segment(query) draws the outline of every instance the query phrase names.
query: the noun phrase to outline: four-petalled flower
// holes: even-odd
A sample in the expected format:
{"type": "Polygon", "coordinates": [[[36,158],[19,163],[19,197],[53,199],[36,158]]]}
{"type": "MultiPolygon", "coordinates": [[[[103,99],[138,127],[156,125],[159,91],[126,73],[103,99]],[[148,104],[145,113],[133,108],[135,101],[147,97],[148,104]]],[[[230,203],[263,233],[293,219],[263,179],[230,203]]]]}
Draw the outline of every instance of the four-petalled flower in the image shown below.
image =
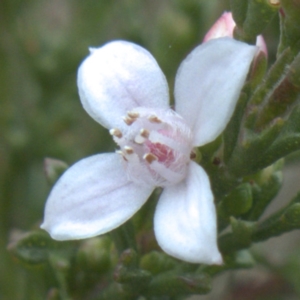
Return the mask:
{"type": "Polygon", "coordinates": [[[175,111],[169,107],[169,95],[167,81],[157,63],[150,53],[138,45],[123,41],[114,41],[96,49],[91,49],[90,54],[81,65],[78,72],[78,85],[80,98],[84,108],[94,119],[109,130],[119,148],[116,153],[98,154],[81,160],[69,168],[56,183],[50,194],[46,205],[44,222],[41,227],[48,231],[53,238],[58,240],[79,239],[91,237],[111,231],[125,222],[139,210],[156,187],[164,188],[157,205],[154,217],[154,232],[159,245],[164,251],[174,257],[193,263],[222,264],[222,258],[217,246],[216,212],[209,180],[203,168],[190,159],[193,148],[201,146],[212,141],[223,131],[233,112],[252,60],[256,52],[256,47],[228,38],[219,38],[207,42],[194,49],[182,63],[178,71],[175,82],[175,111]]]}

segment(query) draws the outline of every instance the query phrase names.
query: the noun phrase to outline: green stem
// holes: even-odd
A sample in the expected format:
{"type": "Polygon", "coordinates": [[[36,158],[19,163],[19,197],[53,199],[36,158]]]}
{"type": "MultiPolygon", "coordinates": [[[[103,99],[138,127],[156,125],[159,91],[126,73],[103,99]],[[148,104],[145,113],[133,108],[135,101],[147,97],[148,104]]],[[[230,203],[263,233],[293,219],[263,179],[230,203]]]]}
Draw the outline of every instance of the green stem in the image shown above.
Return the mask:
{"type": "Polygon", "coordinates": [[[65,261],[58,257],[54,255],[50,255],[49,257],[49,261],[50,265],[52,268],[59,286],[59,294],[62,300],[70,300],[72,299],[68,292],[68,287],[66,279],[66,275],[68,267],[68,266],[65,261]]]}
{"type": "Polygon", "coordinates": [[[294,197],[290,203],[285,207],[276,212],[267,219],[260,223],[254,223],[253,227],[248,226],[249,222],[239,221],[245,229],[245,233],[249,234],[249,244],[245,243],[242,238],[237,237],[236,233],[229,233],[224,235],[219,238],[219,248],[223,254],[230,254],[236,251],[244,249],[249,247],[253,243],[260,242],[268,239],[282,234],[289,231],[300,228],[300,193],[294,197]],[[248,233],[247,230],[247,225],[248,227],[248,233]]]}
{"type": "Polygon", "coordinates": [[[115,244],[116,247],[118,251],[119,255],[125,250],[129,248],[133,249],[137,252],[137,247],[135,238],[134,227],[131,221],[130,220],[118,228],[109,233],[111,234],[110,235],[115,244]]]}

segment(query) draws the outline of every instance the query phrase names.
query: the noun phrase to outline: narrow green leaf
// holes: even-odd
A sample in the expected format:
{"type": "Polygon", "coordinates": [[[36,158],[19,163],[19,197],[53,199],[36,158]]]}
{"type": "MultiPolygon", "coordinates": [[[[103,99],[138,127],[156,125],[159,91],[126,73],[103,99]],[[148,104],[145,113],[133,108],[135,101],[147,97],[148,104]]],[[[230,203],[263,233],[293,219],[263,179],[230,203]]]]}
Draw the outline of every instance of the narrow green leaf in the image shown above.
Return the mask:
{"type": "Polygon", "coordinates": [[[275,15],[278,9],[278,6],[271,5],[269,1],[263,0],[248,0],[248,6],[246,18],[243,24],[243,29],[246,35],[251,37],[255,37],[261,33],[275,15]]]}
{"type": "Polygon", "coordinates": [[[300,8],[299,1],[281,0],[280,2],[282,6],[281,15],[281,35],[282,37],[280,41],[279,52],[283,51],[284,48],[290,47],[294,49],[297,53],[300,49],[300,8]]]}
{"type": "Polygon", "coordinates": [[[282,77],[285,71],[287,65],[291,63],[294,57],[292,51],[288,48],[279,56],[268,72],[268,73],[265,79],[262,83],[257,89],[250,100],[250,105],[254,106],[259,104],[263,102],[266,96],[269,92],[277,83],[282,77]]]}
{"type": "Polygon", "coordinates": [[[146,254],[141,258],[140,262],[140,266],[141,268],[150,272],[154,275],[174,269],[177,265],[178,264],[176,260],[162,252],[153,251],[151,252],[146,254]]]}
{"type": "Polygon", "coordinates": [[[13,241],[12,240],[8,246],[8,249],[12,255],[18,259],[22,262],[33,265],[37,264],[41,264],[47,262],[50,252],[53,248],[53,242],[47,233],[41,230],[37,230],[21,234],[15,237],[13,241]]]}
{"type": "Polygon", "coordinates": [[[166,296],[173,297],[181,295],[202,294],[207,294],[211,289],[211,277],[204,273],[196,274],[178,274],[171,271],[169,272],[163,273],[154,277],[152,281],[151,281],[147,290],[147,295],[154,296],[166,296]]]}
{"type": "Polygon", "coordinates": [[[230,0],[230,4],[233,17],[234,20],[238,26],[238,27],[242,28],[244,22],[246,17],[248,6],[248,0],[230,0]]]}
{"type": "Polygon", "coordinates": [[[247,222],[240,220],[238,220],[233,217],[230,218],[230,219],[232,231],[233,236],[237,244],[239,244],[241,248],[245,248],[250,246],[252,241],[251,242],[251,237],[253,230],[254,226],[253,223],[247,222]]]}
{"type": "Polygon", "coordinates": [[[278,117],[270,127],[266,129],[262,132],[258,134],[248,131],[244,131],[244,139],[241,144],[234,152],[231,159],[228,163],[228,167],[230,171],[237,176],[245,176],[256,172],[268,166],[276,161],[266,162],[263,158],[265,154],[279,135],[285,123],[286,122],[278,117]]]}
{"type": "Polygon", "coordinates": [[[219,214],[217,214],[220,219],[218,223],[219,230],[223,228],[228,224],[230,216],[239,216],[247,212],[251,208],[252,204],[252,189],[250,183],[243,183],[237,187],[229,194],[224,197],[223,201],[220,202],[217,209],[219,214]]]}
{"type": "MultiPolygon", "coordinates": [[[[282,183],[282,171],[277,171],[268,176],[267,180],[260,185],[254,183],[252,188],[253,202],[253,206],[251,210],[242,218],[244,218],[250,221],[254,221],[258,219],[262,215],[266,208],[269,204],[274,198],[280,190],[282,183]]],[[[273,168],[272,166],[266,169],[273,168]]]]}

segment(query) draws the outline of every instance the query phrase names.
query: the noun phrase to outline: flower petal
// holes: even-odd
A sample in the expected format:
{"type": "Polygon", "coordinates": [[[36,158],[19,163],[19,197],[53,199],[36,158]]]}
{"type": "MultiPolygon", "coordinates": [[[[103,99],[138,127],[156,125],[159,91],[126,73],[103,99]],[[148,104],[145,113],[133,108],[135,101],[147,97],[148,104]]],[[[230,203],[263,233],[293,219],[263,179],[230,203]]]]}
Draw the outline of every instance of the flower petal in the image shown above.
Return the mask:
{"type": "Polygon", "coordinates": [[[57,240],[63,240],[87,238],[105,233],[119,226],[130,218],[146,201],[152,192],[153,188],[139,186],[127,180],[126,175],[123,169],[121,158],[117,153],[95,155],[81,160],[68,169],[56,183],[50,194],[46,204],[44,222],[41,227],[49,232],[52,237],[57,240]]]}
{"type": "Polygon", "coordinates": [[[107,128],[119,128],[125,126],[121,118],[128,111],[136,107],[141,106],[155,108],[168,108],[169,98],[168,85],[165,77],[153,56],[145,49],[133,43],[122,41],[116,41],[107,44],[100,48],[94,49],[90,49],[91,53],[83,62],[78,71],[78,77],[77,81],[81,102],[86,111],[98,122],[107,128]]]}
{"type": "Polygon", "coordinates": [[[183,116],[194,131],[194,146],[200,146],[212,141],[224,130],[232,115],[242,87],[246,78],[249,67],[258,48],[229,38],[220,38],[211,40],[195,48],[187,58],[182,63],[177,74],[175,84],[175,93],[176,111],[183,116]]]}
{"type": "Polygon", "coordinates": [[[211,190],[209,180],[204,170],[194,162],[190,162],[189,173],[185,181],[177,185],[165,188],[159,200],[156,210],[154,220],[154,229],[157,240],[162,249],[167,253],[179,259],[193,263],[218,264],[222,264],[222,257],[218,250],[217,245],[216,213],[211,190]]]}

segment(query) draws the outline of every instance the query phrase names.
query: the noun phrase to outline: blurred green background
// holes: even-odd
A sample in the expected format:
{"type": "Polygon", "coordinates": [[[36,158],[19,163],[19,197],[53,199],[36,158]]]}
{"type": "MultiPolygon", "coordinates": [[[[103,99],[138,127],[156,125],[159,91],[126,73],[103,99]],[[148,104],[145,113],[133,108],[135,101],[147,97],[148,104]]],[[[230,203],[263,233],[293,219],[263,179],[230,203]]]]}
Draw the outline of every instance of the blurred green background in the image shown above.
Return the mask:
{"type": "MultiPolygon", "coordinates": [[[[111,40],[123,39],[138,43],[149,50],[155,57],[169,80],[171,91],[178,66],[191,49],[201,42],[205,33],[224,10],[230,10],[229,1],[215,0],[81,0],[0,0],[0,7],[0,181],[0,261],[1,265],[0,280],[0,299],[46,299],[47,291],[52,284],[51,274],[44,273],[42,267],[25,267],[10,256],[6,248],[10,240],[20,231],[27,231],[38,227],[43,217],[43,208],[50,188],[44,175],[43,162],[45,157],[59,158],[70,164],[84,157],[101,152],[112,151],[115,147],[106,131],[88,116],[82,108],[77,94],[76,74],[79,64],[88,53],[88,46],[97,47],[111,40]]],[[[274,60],[278,41],[279,19],[275,18],[266,30],[265,35],[269,50],[269,63],[274,60]]],[[[265,297],[252,299],[270,299],[265,297]]],[[[232,297],[227,299],[241,299],[232,297]]]]}

